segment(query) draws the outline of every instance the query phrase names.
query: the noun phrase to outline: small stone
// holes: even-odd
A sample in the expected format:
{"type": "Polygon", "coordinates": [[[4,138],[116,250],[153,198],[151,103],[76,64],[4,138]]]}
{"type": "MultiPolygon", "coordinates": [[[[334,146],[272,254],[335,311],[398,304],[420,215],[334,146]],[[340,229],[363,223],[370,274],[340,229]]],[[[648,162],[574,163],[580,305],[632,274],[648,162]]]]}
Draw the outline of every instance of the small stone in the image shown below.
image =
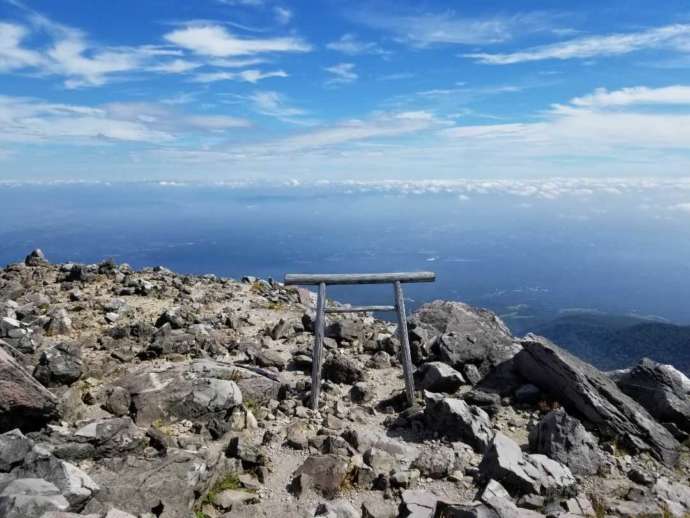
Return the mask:
{"type": "Polygon", "coordinates": [[[358,382],[353,385],[350,391],[350,396],[352,401],[358,403],[367,403],[373,399],[373,392],[370,386],[365,382],[358,382]]]}
{"type": "Polygon", "coordinates": [[[435,479],[444,478],[454,471],[456,462],[455,451],[451,448],[441,446],[430,449],[426,449],[412,462],[412,467],[418,469],[423,476],[435,479]]]}
{"type": "Polygon", "coordinates": [[[214,505],[221,508],[221,509],[228,510],[232,509],[235,505],[241,504],[254,503],[259,502],[256,494],[243,490],[224,490],[214,495],[213,500],[214,505]]]}
{"type": "Polygon", "coordinates": [[[627,475],[630,480],[638,484],[645,486],[651,486],[656,482],[655,478],[648,472],[635,467],[628,471],[627,475]]]}
{"type": "Polygon", "coordinates": [[[432,392],[443,392],[451,394],[455,392],[459,387],[466,383],[461,373],[443,362],[429,362],[422,365],[415,373],[415,387],[419,390],[428,390],[432,392]]]}
{"type": "Polygon", "coordinates": [[[308,448],[309,441],[307,434],[307,427],[305,423],[301,421],[297,421],[288,426],[286,436],[286,443],[291,447],[298,450],[303,450],[308,448]]]}
{"type": "Polygon", "coordinates": [[[116,416],[124,416],[129,414],[131,402],[131,396],[127,390],[118,386],[113,386],[106,389],[106,399],[104,409],[116,416]]]}

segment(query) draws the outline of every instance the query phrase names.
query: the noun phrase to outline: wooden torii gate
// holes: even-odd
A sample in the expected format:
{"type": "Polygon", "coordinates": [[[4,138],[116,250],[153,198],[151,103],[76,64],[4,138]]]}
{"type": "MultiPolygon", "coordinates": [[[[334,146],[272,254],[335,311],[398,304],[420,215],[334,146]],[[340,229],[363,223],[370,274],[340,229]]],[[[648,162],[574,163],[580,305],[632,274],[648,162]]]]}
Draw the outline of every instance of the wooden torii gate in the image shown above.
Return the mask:
{"type": "Polygon", "coordinates": [[[410,406],[414,405],[415,399],[414,392],[413,371],[402,287],[402,283],[421,282],[434,282],[436,273],[430,272],[399,272],[395,273],[345,274],[285,274],[285,285],[319,285],[316,312],[314,345],[312,355],[311,409],[318,409],[323,355],[323,343],[325,319],[325,313],[369,312],[380,311],[396,311],[398,319],[398,331],[401,347],[401,361],[404,373],[407,401],[410,406]],[[326,308],[326,285],[382,284],[393,283],[395,306],[376,306],[340,307],[326,308]]]}

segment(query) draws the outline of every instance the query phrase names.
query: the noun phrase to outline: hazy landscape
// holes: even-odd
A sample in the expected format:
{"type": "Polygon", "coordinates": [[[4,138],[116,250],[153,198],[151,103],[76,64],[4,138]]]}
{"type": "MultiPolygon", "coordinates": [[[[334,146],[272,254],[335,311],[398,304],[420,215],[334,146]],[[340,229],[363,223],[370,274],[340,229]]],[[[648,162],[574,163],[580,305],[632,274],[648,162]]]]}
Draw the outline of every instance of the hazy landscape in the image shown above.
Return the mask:
{"type": "MultiPolygon", "coordinates": [[[[162,265],[183,273],[210,274],[240,278],[246,274],[279,280],[288,272],[320,272],[433,270],[439,275],[435,284],[409,286],[409,307],[437,299],[461,300],[496,311],[518,336],[535,331],[555,340],[604,369],[622,368],[646,356],[690,370],[690,345],[688,329],[678,328],[690,322],[690,219],[680,203],[690,191],[690,184],[683,181],[624,180],[571,182],[563,179],[550,181],[478,182],[467,181],[417,182],[326,183],[311,185],[206,185],[192,182],[123,184],[3,185],[0,263],[17,261],[17,251],[40,247],[58,261],[96,262],[108,257],[138,267],[162,265]],[[622,329],[647,321],[651,324],[633,330],[634,346],[622,329]],[[26,211],[28,205],[41,210],[26,211]]],[[[334,287],[332,297],[356,304],[384,302],[391,296],[388,287],[334,287]]]]}

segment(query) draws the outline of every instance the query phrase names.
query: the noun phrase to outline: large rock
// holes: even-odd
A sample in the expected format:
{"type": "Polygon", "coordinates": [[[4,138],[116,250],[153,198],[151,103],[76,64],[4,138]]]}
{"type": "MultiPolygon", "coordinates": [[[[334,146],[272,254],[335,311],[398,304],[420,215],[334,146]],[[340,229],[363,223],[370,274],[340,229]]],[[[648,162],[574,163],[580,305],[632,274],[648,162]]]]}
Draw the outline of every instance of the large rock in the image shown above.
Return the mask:
{"type": "Polygon", "coordinates": [[[441,362],[428,362],[420,366],[414,374],[415,380],[415,388],[418,390],[428,390],[432,392],[443,392],[451,394],[455,392],[461,385],[466,384],[462,374],[453,368],[441,362]]]}
{"type": "Polygon", "coordinates": [[[352,470],[350,463],[347,457],[331,454],[327,455],[313,455],[307,458],[295,473],[292,484],[292,489],[296,494],[301,495],[308,490],[313,490],[322,494],[328,498],[332,498],[343,488],[344,484],[352,470]]]}
{"type": "Polygon", "coordinates": [[[62,496],[57,486],[39,478],[20,478],[11,482],[0,491],[0,515],[4,518],[38,518],[51,511],[67,511],[71,507],[66,498],[62,496]]]}
{"type": "Polygon", "coordinates": [[[579,420],[568,415],[565,410],[561,408],[550,412],[544,416],[538,424],[530,431],[529,438],[530,452],[546,455],[550,458],[568,466],[574,474],[587,475],[597,474],[603,459],[596,440],[593,435],[586,430],[579,420]]]}
{"type": "Polygon", "coordinates": [[[323,378],[332,381],[336,383],[351,384],[362,381],[364,377],[362,369],[356,361],[341,354],[329,356],[324,363],[323,368],[323,378]]]}
{"type": "Polygon", "coordinates": [[[89,503],[84,511],[104,513],[113,506],[134,515],[157,516],[161,518],[188,518],[193,515],[192,509],[199,495],[206,494],[215,477],[226,472],[227,468],[224,462],[224,456],[198,453],[169,448],[166,456],[148,459],[132,456],[128,458],[107,459],[93,466],[90,472],[102,489],[89,503]]]}
{"type": "Polygon", "coordinates": [[[473,307],[463,303],[438,300],[421,306],[410,318],[410,326],[414,332],[413,335],[426,335],[430,348],[430,359],[444,362],[461,371],[465,364],[476,365],[482,375],[486,374],[491,368],[512,358],[520,348],[515,344],[508,328],[495,314],[487,310],[473,307]]]}
{"type": "Polygon", "coordinates": [[[157,420],[176,419],[187,419],[204,422],[214,417],[225,417],[232,409],[242,403],[248,392],[255,397],[255,401],[260,402],[265,398],[277,393],[279,383],[273,380],[233,366],[228,364],[211,360],[198,360],[198,361],[175,363],[164,363],[157,367],[146,366],[116,381],[113,385],[126,389],[130,393],[133,416],[138,426],[147,427],[157,420]]]}
{"type": "Polygon", "coordinates": [[[72,322],[67,312],[64,308],[59,308],[52,312],[51,318],[46,325],[45,329],[47,334],[51,336],[58,335],[65,335],[70,334],[72,327],[72,322]]]}
{"type": "Polygon", "coordinates": [[[533,493],[549,497],[568,497],[576,494],[576,481],[569,469],[565,466],[541,454],[523,454],[518,444],[511,439],[497,431],[479,466],[480,479],[487,481],[492,479],[502,483],[514,496],[533,493]]]}
{"type": "Polygon", "coordinates": [[[634,451],[648,451],[668,465],[674,465],[678,458],[679,444],[669,431],[653,419],[645,409],[631,398],[620,391],[614,382],[602,372],[563,350],[544,338],[528,334],[522,342],[523,349],[514,359],[515,367],[520,375],[543,390],[558,398],[568,411],[582,418],[588,427],[593,427],[604,438],[618,439],[627,449],[634,451]]]}
{"type": "Polygon", "coordinates": [[[25,458],[23,464],[12,472],[17,478],[41,478],[55,485],[69,503],[69,510],[81,510],[86,504],[100,489],[97,483],[88,475],[76,466],[57,458],[44,449],[35,445],[33,449],[25,458]]]}
{"type": "Polygon", "coordinates": [[[543,518],[544,515],[531,510],[517,507],[513,502],[507,490],[498,482],[494,480],[490,480],[479,496],[480,501],[488,509],[483,509],[479,506],[474,508],[474,516],[494,516],[497,518],[543,518]]]}
{"type": "Polygon", "coordinates": [[[438,502],[439,497],[430,491],[424,490],[408,490],[402,491],[402,502],[401,506],[404,510],[405,514],[400,515],[409,518],[432,518],[438,502]]]}
{"type": "Polygon", "coordinates": [[[454,471],[458,462],[454,448],[442,446],[437,446],[432,449],[426,449],[421,452],[413,462],[411,467],[419,470],[422,476],[438,479],[446,477],[454,471]]]}
{"type": "Polygon", "coordinates": [[[130,417],[121,417],[105,418],[92,421],[78,429],[73,435],[77,442],[85,442],[93,445],[96,458],[126,455],[142,449],[148,444],[144,430],[135,426],[130,417]]]}
{"type": "Polygon", "coordinates": [[[32,448],[34,444],[17,429],[1,434],[0,437],[0,473],[4,472],[8,472],[16,466],[20,465],[32,448]]]}
{"type": "Polygon", "coordinates": [[[59,343],[43,352],[34,373],[34,377],[40,381],[43,385],[51,387],[61,385],[68,385],[78,380],[82,372],[81,348],[76,344],[68,343],[59,343]]]}
{"type": "Polygon", "coordinates": [[[49,264],[43,251],[39,248],[32,250],[26,257],[24,261],[25,265],[30,266],[44,266],[49,264]]]}
{"type": "Polygon", "coordinates": [[[467,404],[464,400],[453,398],[445,398],[435,394],[425,393],[426,397],[425,417],[429,427],[443,434],[450,440],[460,440],[472,446],[476,451],[484,452],[492,439],[493,433],[490,420],[488,414],[481,409],[467,404]]]}
{"type": "Polygon", "coordinates": [[[0,433],[19,428],[23,431],[31,431],[39,429],[47,422],[57,417],[57,399],[2,348],[0,348],[0,433]]]}
{"type": "Polygon", "coordinates": [[[620,377],[617,382],[619,388],[626,394],[642,405],[650,414],[662,423],[672,423],[685,432],[690,433],[690,399],[684,385],[684,375],[669,365],[662,365],[644,357],[634,368],[620,377]]]}
{"type": "Polygon", "coordinates": [[[665,477],[661,477],[652,488],[652,493],[657,499],[668,511],[670,516],[686,517],[690,512],[690,486],[672,481],[665,477]]]}

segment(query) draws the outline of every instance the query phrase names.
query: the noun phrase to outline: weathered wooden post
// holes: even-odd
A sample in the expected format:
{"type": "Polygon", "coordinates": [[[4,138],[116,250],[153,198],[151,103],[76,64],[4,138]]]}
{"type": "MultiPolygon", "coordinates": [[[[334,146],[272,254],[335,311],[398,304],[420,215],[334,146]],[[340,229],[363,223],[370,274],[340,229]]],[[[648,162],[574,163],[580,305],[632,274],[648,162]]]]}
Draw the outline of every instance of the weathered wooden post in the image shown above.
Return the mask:
{"type": "Polygon", "coordinates": [[[411,406],[415,404],[413,372],[405,309],[402,287],[400,281],[394,281],[394,288],[395,305],[398,319],[398,332],[401,348],[401,361],[403,368],[408,405],[411,406]]]}
{"type": "Polygon", "coordinates": [[[319,285],[316,311],[312,360],[312,376],[311,405],[312,409],[318,409],[323,355],[323,343],[325,320],[325,313],[367,312],[380,311],[396,311],[398,319],[398,333],[401,345],[401,361],[403,368],[407,401],[411,407],[415,402],[414,394],[413,371],[402,287],[402,283],[409,282],[434,282],[436,273],[430,272],[400,272],[396,273],[360,274],[285,274],[285,285],[319,285]],[[326,285],[331,284],[347,285],[352,284],[380,284],[383,283],[392,283],[394,287],[395,306],[370,306],[326,308],[326,285]]]}
{"type": "Polygon", "coordinates": [[[312,356],[312,374],[311,405],[312,409],[318,409],[318,403],[320,391],[321,368],[323,357],[323,343],[325,320],[325,313],[324,315],[326,296],[326,286],[325,282],[320,282],[319,286],[316,311],[314,332],[315,334],[312,356]]]}

